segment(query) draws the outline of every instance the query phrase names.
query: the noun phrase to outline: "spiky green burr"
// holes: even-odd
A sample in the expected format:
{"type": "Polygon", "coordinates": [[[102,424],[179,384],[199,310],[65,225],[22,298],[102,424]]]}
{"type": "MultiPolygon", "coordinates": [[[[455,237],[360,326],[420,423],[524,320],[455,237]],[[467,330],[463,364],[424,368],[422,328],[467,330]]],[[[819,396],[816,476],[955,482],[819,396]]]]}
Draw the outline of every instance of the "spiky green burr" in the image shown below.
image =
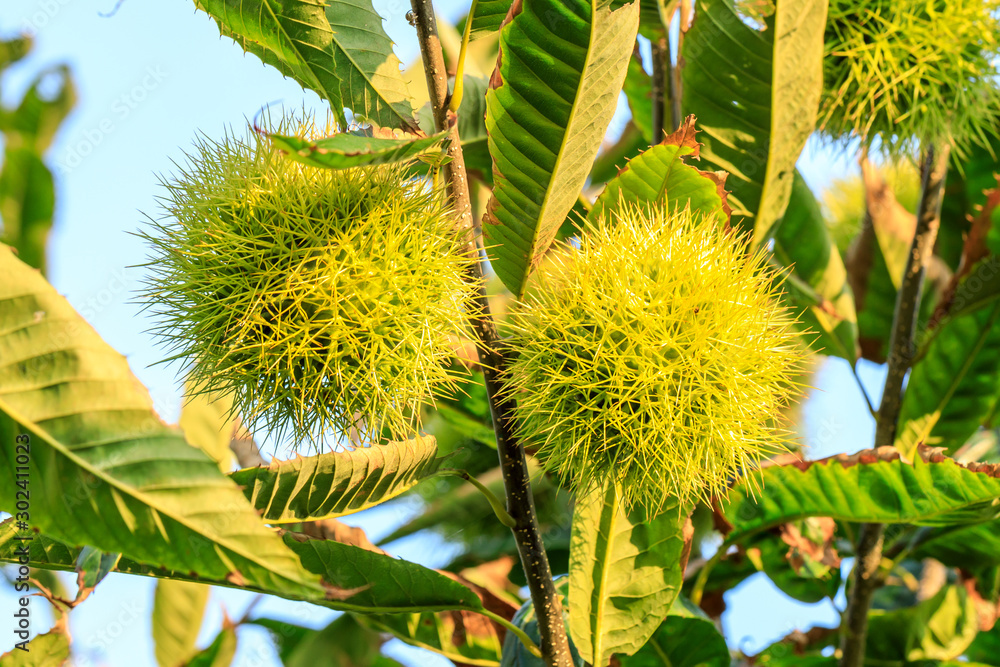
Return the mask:
{"type": "MultiPolygon", "coordinates": [[[[171,348],[171,358],[189,362],[193,382],[205,390],[232,394],[236,411],[250,424],[278,435],[289,433],[297,443],[349,436],[368,443],[386,432],[393,437],[411,436],[419,426],[420,406],[436,393],[454,390],[454,375],[448,369],[453,337],[462,334],[471,296],[462,275],[468,264],[453,234],[454,222],[441,194],[395,165],[335,171],[303,166],[274,151],[266,134],[250,131],[242,138],[230,133],[219,142],[201,138],[176,175],[164,181],[163,216],[143,233],[153,248],[145,294],[157,323],[155,331],[171,348]]],[[[307,127],[290,126],[286,120],[280,132],[306,134],[307,127]]]]}
{"type": "Polygon", "coordinates": [[[995,64],[1000,43],[1000,0],[831,0],[826,30],[824,68],[825,88],[821,104],[820,124],[826,134],[835,138],[860,137],[865,147],[878,143],[884,152],[897,156],[913,148],[917,142],[952,145],[960,151],[971,143],[984,143],[986,133],[995,133],[1000,117],[1000,91],[995,64]]]}
{"type": "Polygon", "coordinates": [[[796,370],[804,358],[791,317],[776,301],[775,282],[761,255],[748,256],[745,242],[688,210],[673,213],[627,208],[585,231],[578,246],[561,250],[541,272],[534,290],[512,313],[510,384],[517,397],[516,417],[521,436],[534,445],[543,464],[579,493],[611,481],[621,483],[627,504],[659,509],[668,494],[686,500],[724,493],[735,476],[747,474],[765,455],[782,449],[786,434],[775,420],[790,402],[796,370]]]}

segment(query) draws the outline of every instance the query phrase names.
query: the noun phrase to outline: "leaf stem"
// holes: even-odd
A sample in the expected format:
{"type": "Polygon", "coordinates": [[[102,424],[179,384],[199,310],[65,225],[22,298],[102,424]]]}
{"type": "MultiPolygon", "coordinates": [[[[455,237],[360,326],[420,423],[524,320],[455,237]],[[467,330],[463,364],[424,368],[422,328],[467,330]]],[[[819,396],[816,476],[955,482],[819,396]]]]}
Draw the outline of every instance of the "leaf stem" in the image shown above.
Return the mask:
{"type": "Polygon", "coordinates": [[[538,619],[542,659],[555,667],[572,667],[561,602],[555,587],[536,515],[525,452],[515,436],[512,410],[515,403],[509,393],[503,391],[503,376],[506,364],[500,346],[495,322],[492,316],[483,278],[484,253],[481,228],[472,215],[468,179],[454,112],[447,108],[447,76],[431,0],[410,0],[437,132],[450,129],[449,163],[445,165],[445,176],[455,212],[457,227],[464,234],[467,254],[472,259],[469,280],[476,285],[476,309],[470,316],[488,395],[507,500],[507,509],[516,526],[512,529],[538,619]]]}
{"type": "Polygon", "coordinates": [[[527,634],[523,630],[504,618],[488,610],[484,609],[478,612],[502,626],[519,638],[532,655],[536,657],[542,657],[541,650],[527,634]]]}
{"type": "Polygon", "coordinates": [[[706,562],[699,571],[694,584],[689,598],[694,605],[700,606],[710,573],[715,566],[726,554],[731,545],[727,542],[723,542],[712,557],[706,562]]]}
{"type": "Polygon", "coordinates": [[[515,528],[516,524],[514,520],[506,510],[501,500],[487,487],[481,482],[465,470],[451,469],[446,469],[441,471],[442,473],[457,476],[463,479],[478,489],[490,504],[501,523],[510,528],[515,528]]]}
{"type": "Polygon", "coordinates": [[[464,68],[471,32],[471,28],[479,0],[473,0],[470,9],[466,18],[460,50],[456,66],[456,70],[454,81],[453,92],[448,107],[450,111],[457,113],[459,107],[461,103],[464,91],[464,68]]]}
{"type": "MultiPolygon", "coordinates": [[[[914,358],[914,338],[925,271],[933,249],[939,224],[943,190],[950,148],[927,146],[922,162],[922,190],[917,212],[917,224],[902,283],[897,295],[889,346],[888,369],[876,425],[875,448],[892,446],[895,440],[902,400],[903,380],[914,358]]],[[[875,592],[881,584],[880,568],[882,561],[884,525],[877,523],[861,524],[856,549],[856,560],[851,577],[851,592],[841,631],[841,667],[861,667],[864,661],[869,609],[875,592]]]]}

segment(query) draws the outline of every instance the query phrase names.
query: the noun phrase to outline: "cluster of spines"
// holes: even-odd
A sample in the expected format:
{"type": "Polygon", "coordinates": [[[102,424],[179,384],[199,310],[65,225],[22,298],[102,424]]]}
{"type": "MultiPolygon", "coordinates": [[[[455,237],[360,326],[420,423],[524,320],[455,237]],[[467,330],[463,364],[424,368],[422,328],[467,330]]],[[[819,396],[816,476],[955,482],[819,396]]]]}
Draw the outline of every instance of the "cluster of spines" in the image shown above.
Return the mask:
{"type": "Polygon", "coordinates": [[[919,142],[948,143],[961,150],[971,143],[985,143],[987,133],[995,134],[1000,115],[1000,87],[997,82],[995,60],[1000,53],[1000,2],[996,0],[878,0],[871,2],[833,0],[830,4],[826,29],[825,88],[821,110],[821,126],[828,135],[839,139],[858,135],[867,147],[879,140],[882,150],[899,156],[919,142]]]}
{"type": "Polygon", "coordinates": [[[786,433],[774,420],[794,392],[792,375],[802,356],[789,315],[775,301],[774,280],[760,255],[747,256],[745,244],[713,223],[685,211],[675,214],[627,209],[583,233],[579,247],[557,256],[525,303],[516,310],[511,325],[516,356],[509,370],[521,436],[538,448],[538,457],[566,483],[582,492],[611,480],[621,484],[628,504],[657,508],[669,494],[686,500],[723,493],[734,478],[756,467],[761,457],[782,449],[786,433]]]}
{"type": "Polygon", "coordinates": [[[362,440],[375,440],[385,431],[394,438],[413,434],[419,424],[420,405],[437,393],[454,391],[454,374],[448,368],[453,336],[462,333],[469,303],[463,277],[466,262],[453,235],[453,220],[440,194],[395,166],[336,171],[316,169],[295,163],[272,151],[267,137],[253,131],[246,139],[229,136],[217,143],[203,137],[178,175],[163,182],[168,194],[160,200],[167,214],[143,234],[153,246],[146,296],[159,323],[154,332],[171,347],[171,358],[191,362],[192,379],[206,391],[230,392],[244,420],[277,436],[288,430],[296,441],[317,441],[327,435],[351,433],[362,440]]]}

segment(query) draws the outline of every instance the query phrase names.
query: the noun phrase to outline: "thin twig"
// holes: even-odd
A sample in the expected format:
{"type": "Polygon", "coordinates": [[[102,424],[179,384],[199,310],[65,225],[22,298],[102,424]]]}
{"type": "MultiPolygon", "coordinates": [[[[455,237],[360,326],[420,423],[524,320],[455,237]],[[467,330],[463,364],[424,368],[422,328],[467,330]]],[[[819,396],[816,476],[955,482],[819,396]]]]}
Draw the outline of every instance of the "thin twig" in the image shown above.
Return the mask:
{"type": "Polygon", "coordinates": [[[672,120],[665,118],[668,112],[667,99],[669,95],[670,79],[670,56],[667,36],[652,42],[651,46],[652,68],[652,87],[651,91],[652,103],[652,144],[656,145],[662,141],[665,135],[665,130],[672,120]]]}
{"type": "Polygon", "coordinates": [[[260,603],[264,600],[265,596],[262,594],[257,594],[251,601],[245,609],[240,619],[236,623],[235,625],[242,625],[251,621],[250,617],[252,613],[258,605],[260,603]]]}
{"type": "Polygon", "coordinates": [[[498,452],[507,498],[507,509],[515,524],[513,532],[537,616],[543,661],[555,667],[572,667],[561,602],[556,591],[536,515],[525,454],[514,433],[513,398],[502,390],[505,361],[500,348],[496,325],[491,313],[483,278],[484,254],[481,231],[472,216],[468,180],[455,115],[448,107],[447,76],[431,0],[410,0],[423,62],[436,130],[450,129],[449,162],[445,167],[445,177],[459,228],[465,235],[466,253],[476,261],[471,262],[470,279],[476,286],[476,310],[471,319],[490,404],[498,452]]]}
{"type": "MultiPolygon", "coordinates": [[[[683,118],[682,111],[682,94],[683,90],[682,77],[682,71],[684,63],[682,52],[685,35],[692,22],[693,8],[692,0],[681,0],[679,12],[677,18],[679,25],[676,48],[676,63],[673,63],[669,69],[671,79],[670,84],[670,98],[674,124],[671,131],[678,128],[683,118]]],[[[670,51],[668,47],[667,57],[670,58],[670,51]]]]}
{"type": "Polygon", "coordinates": [[[866,403],[871,416],[877,419],[878,415],[873,403],[866,390],[858,373],[856,363],[850,364],[853,376],[860,392],[866,403]]]}
{"type": "MultiPolygon", "coordinates": [[[[949,148],[928,146],[923,160],[921,197],[918,207],[916,229],[901,286],[897,295],[889,347],[888,369],[876,426],[875,447],[892,446],[895,440],[902,399],[902,388],[905,375],[914,358],[914,338],[924,276],[937,235],[949,148]]],[[[881,584],[879,572],[882,560],[884,524],[867,523],[861,525],[856,550],[856,562],[853,569],[850,599],[842,626],[840,667],[861,667],[864,661],[869,611],[873,595],[881,584]]]]}

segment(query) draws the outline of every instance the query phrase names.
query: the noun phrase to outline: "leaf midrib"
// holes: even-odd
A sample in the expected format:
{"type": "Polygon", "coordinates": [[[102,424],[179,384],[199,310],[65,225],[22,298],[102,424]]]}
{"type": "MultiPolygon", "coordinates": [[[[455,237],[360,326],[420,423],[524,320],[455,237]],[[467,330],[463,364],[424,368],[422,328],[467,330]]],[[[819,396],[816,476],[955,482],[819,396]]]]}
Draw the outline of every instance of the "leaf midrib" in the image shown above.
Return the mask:
{"type": "Polygon", "coordinates": [[[607,527],[607,539],[604,551],[603,558],[595,553],[595,558],[600,564],[599,587],[595,587],[591,600],[592,635],[594,640],[593,659],[595,664],[601,661],[603,656],[603,624],[605,608],[605,597],[604,592],[607,587],[607,580],[613,564],[610,557],[613,552],[614,532],[618,517],[618,510],[620,495],[618,485],[611,481],[602,503],[602,520],[600,525],[599,534],[607,527]]]}
{"type": "MultiPolygon", "coordinates": [[[[303,52],[299,49],[295,39],[289,34],[271,6],[271,0],[262,0],[262,5],[266,7],[271,17],[296,54],[307,70],[314,83],[320,91],[326,89],[315,73],[311,64],[306,58],[303,52]]],[[[339,86],[340,81],[339,77],[331,71],[330,74],[336,78],[339,86]]],[[[334,34],[331,27],[331,35],[334,34]]],[[[323,19],[326,20],[325,13],[323,19]]],[[[338,89],[338,97],[340,97],[338,89]]]]}
{"type": "MultiPolygon", "coordinates": [[[[357,62],[353,56],[337,37],[337,32],[332,29],[333,24],[330,24],[332,33],[331,42],[335,44],[340,53],[346,56],[353,68],[354,72],[358,73],[376,95],[396,116],[410,124],[408,120],[403,117],[383,95],[381,91],[377,88],[372,80],[357,62]]],[[[344,24],[337,24],[348,29],[361,31],[361,28],[344,24]]],[[[334,4],[342,5],[346,3],[333,0],[330,6],[332,8],[334,4]]],[[[375,31],[365,29],[364,31],[379,37],[375,31]]],[[[357,10],[357,7],[351,7],[357,10]]]]}
{"type": "MultiPolygon", "coordinates": [[[[320,462],[313,463],[310,471],[305,471],[303,462],[294,460],[289,463],[288,470],[272,469],[264,465],[260,473],[257,468],[246,468],[230,473],[229,477],[242,472],[251,472],[248,481],[254,484],[249,501],[252,507],[262,511],[267,523],[278,524],[299,523],[304,520],[317,521],[345,516],[365,510],[383,501],[398,497],[424,480],[440,473],[440,468],[449,457],[437,457],[437,450],[422,452],[413,441],[406,440],[402,449],[388,449],[377,453],[382,462],[375,460],[376,454],[367,450],[356,450],[357,459],[350,457],[344,458],[350,468],[350,474],[341,471],[341,482],[353,487],[348,495],[335,495],[333,485],[325,491],[315,488],[315,479],[321,475],[336,475],[336,463],[326,470],[320,470],[320,462]],[[339,498],[325,514],[311,513],[305,516],[298,516],[288,508],[292,500],[305,490],[308,497],[308,506],[322,507],[335,497],[339,498]],[[294,477],[294,486],[288,493],[288,500],[282,505],[277,496],[281,479],[294,477]],[[366,471],[376,470],[379,481],[372,484],[367,481],[368,474],[363,474],[359,483],[353,481],[362,467],[366,471]],[[381,496],[373,503],[372,496],[386,482],[393,492],[381,496]],[[258,499],[266,493],[258,490],[257,485],[268,486],[266,507],[261,508],[258,499]],[[323,496],[318,503],[312,501],[314,492],[323,496]],[[436,465],[439,470],[425,475],[425,470],[436,465]],[[419,465],[407,468],[409,461],[419,461],[419,465]],[[260,477],[274,474],[273,482],[260,477]],[[397,468],[390,469],[390,463],[397,468]],[[353,505],[360,500],[360,506],[353,505]]],[[[424,441],[432,436],[419,436],[424,441]]]]}
{"type": "MultiPolygon", "coordinates": [[[[841,517],[818,511],[803,511],[784,514],[778,519],[761,523],[751,528],[743,530],[735,530],[730,534],[736,537],[729,537],[725,540],[724,545],[732,545],[748,537],[791,521],[818,516],[831,516],[836,519],[859,521],[856,517],[841,517]]],[[[967,497],[963,502],[947,509],[910,516],[905,523],[914,523],[957,511],[982,503],[988,502],[988,498],[971,499],[967,497]]],[[[945,466],[950,463],[956,467],[970,474],[981,474],[965,468],[949,458],[943,463],[921,463],[927,466],[945,466]]],[[[867,465],[907,465],[900,460],[888,462],[881,462],[866,464],[856,464],[856,466],[867,465]]],[[[836,462],[826,464],[813,464],[816,465],[842,465],[836,462]]],[[[731,505],[727,510],[726,515],[730,513],[731,505]]],[[[782,482],[782,486],[792,486],[782,482]]],[[[800,471],[804,476],[806,471],[800,471]]],[[[875,522],[881,520],[876,518],[875,522]]]]}
{"type": "MultiPolygon", "coordinates": [[[[320,585],[304,580],[297,580],[278,572],[271,566],[252,554],[245,553],[242,549],[233,547],[230,539],[217,539],[192,526],[188,521],[158,507],[140,490],[128,487],[107,475],[103,471],[77,456],[71,449],[65,447],[49,433],[34,422],[21,415],[4,398],[0,397],[0,410],[15,422],[33,432],[55,450],[83,470],[93,475],[118,492],[138,500],[158,514],[164,515],[212,543],[218,544],[280,578],[300,586],[314,587],[317,592],[323,594],[320,585]]],[[[294,554],[289,554],[292,559],[294,554]]]]}
{"type": "MultiPolygon", "coordinates": [[[[595,0],[590,0],[590,33],[585,61],[580,73],[579,82],[560,145],[559,150],[556,155],[555,166],[547,185],[543,199],[539,208],[538,220],[540,224],[535,225],[529,248],[529,254],[533,254],[546,217],[546,213],[558,174],[563,171],[563,159],[570,137],[574,134],[573,129],[581,103],[583,84],[587,79],[587,75],[592,65],[592,59],[594,54],[597,25],[597,9],[595,0]]],[[[522,282],[519,297],[523,297],[528,283],[526,278],[532,264],[530,255],[527,264],[523,270],[525,278],[522,282]]],[[[624,6],[616,10],[608,10],[607,17],[609,21],[612,15],[617,11],[624,10],[624,6]]]]}
{"type": "MultiPolygon", "coordinates": [[[[775,76],[779,63],[777,56],[778,44],[778,28],[779,10],[775,9],[775,22],[770,41],[771,52],[770,71],[771,75],[770,96],[768,108],[768,124],[767,159],[757,211],[754,217],[753,247],[757,247],[769,238],[773,238],[776,226],[781,220],[777,218],[770,221],[768,230],[761,230],[759,226],[760,211],[761,207],[767,199],[772,187],[777,186],[777,177],[775,173],[777,166],[771,157],[776,151],[778,143],[781,138],[775,130],[775,106],[779,89],[775,82],[775,76]]],[[[799,17],[800,21],[807,15],[808,11],[802,11],[799,17]]]]}
{"type": "MultiPolygon", "coordinates": [[[[954,377],[947,390],[938,403],[936,411],[943,415],[944,409],[950,401],[962,381],[972,367],[975,360],[990,334],[1000,312],[1000,302],[994,305],[988,321],[982,328],[972,352],[967,355],[959,371],[954,377]]],[[[941,419],[931,427],[931,434],[941,419]]]]}

